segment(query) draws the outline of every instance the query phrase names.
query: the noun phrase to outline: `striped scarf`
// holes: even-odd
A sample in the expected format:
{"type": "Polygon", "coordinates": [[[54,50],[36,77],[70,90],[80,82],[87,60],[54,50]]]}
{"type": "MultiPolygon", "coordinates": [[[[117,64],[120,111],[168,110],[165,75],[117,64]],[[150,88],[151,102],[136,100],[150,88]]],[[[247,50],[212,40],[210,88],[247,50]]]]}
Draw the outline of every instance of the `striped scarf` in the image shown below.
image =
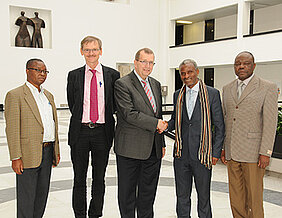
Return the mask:
{"type": "MultiPolygon", "coordinates": [[[[208,94],[206,86],[199,78],[199,96],[201,107],[201,138],[200,145],[198,153],[200,162],[210,170],[212,166],[212,129],[210,111],[210,107],[208,94]]],[[[186,92],[186,85],[184,84],[181,89],[177,99],[176,106],[176,111],[175,134],[175,138],[174,157],[180,158],[181,156],[182,148],[181,129],[182,113],[184,93],[186,92]]]]}

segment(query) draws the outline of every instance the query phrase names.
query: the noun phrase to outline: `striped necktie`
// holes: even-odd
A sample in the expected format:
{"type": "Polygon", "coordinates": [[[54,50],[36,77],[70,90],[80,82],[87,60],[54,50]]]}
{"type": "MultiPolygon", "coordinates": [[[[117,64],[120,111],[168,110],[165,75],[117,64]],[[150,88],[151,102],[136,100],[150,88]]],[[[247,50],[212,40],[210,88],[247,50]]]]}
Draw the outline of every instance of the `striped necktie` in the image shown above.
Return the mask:
{"type": "Polygon", "coordinates": [[[91,81],[90,88],[90,120],[95,124],[98,119],[98,100],[97,89],[97,85],[96,70],[94,70],[90,69],[90,70],[93,74],[91,81]]]}
{"type": "Polygon", "coordinates": [[[143,82],[145,92],[149,100],[154,111],[154,113],[156,113],[156,109],[153,99],[152,94],[150,90],[149,86],[148,86],[146,81],[141,80],[142,84],[143,82]]]}

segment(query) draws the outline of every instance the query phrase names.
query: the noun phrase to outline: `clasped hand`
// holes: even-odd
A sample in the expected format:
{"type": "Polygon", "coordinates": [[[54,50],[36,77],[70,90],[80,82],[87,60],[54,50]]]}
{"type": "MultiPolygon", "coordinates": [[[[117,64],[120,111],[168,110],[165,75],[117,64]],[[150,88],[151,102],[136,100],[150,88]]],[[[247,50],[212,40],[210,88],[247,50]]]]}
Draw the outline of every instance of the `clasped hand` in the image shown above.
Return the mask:
{"type": "Polygon", "coordinates": [[[164,133],[162,132],[166,130],[168,126],[168,122],[160,119],[158,121],[157,129],[158,133],[161,133],[159,134],[164,133]]]}

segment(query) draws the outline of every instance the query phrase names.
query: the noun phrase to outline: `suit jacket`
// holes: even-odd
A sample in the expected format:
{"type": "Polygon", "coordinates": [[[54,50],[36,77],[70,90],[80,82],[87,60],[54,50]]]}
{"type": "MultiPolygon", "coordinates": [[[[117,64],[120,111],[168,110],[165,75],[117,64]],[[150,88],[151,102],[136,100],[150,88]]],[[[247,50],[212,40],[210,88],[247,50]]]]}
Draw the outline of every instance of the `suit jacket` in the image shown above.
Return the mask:
{"type": "Polygon", "coordinates": [[[273,83],[262,79],[254,75],[242,93],[240,99],[237,98],[237,80],[235,80],[223,87],[223,109],[225,118],[226,132],[226,136],[224,144],[226,159],[228,160],[232,159],[236,161],[247,162],[258,162],[259,154],[271,156],[276,131],[278,107],[277,105],[278,97],[277,86],[273,83]]]}
{"type": "Polygon", "coordinates": [[[163,134],[156,133],[158,119],[162,119],[162,109],[161,86],[159,82],[151,77],[148,78],[156,103],[156,114],[155,114],[147,96],[139,80],[133,71],[131,73],[116,81],[115,86],[115,98],[117,105],[117,127],[115,137],[115,143],[114,150],[117,155],[137,159],[144,160],[149,158],[152,151],[153,145],[155,145],[157,157],[161,159],[162,153],[162,148],[165,144],[163,134]]]}
{"type": "MultiPolygon", "coordinates": [[[[10,155],[11,160],[19,157],[22,159],[24,168],[33,168],[38,167],[41,163],[42,159],[43,137],[44,130],[43,125],[38,107],[36,102],[30,90],[26,84],[21,86],[8,92],[5,99],[5,110],[6,128],[6,132],[8,144],[10,155]]],[[[49,101],[52,107],[53,113],[53,118],[55,122],[55,134],[54,157],[53,164],[56,165],[59,152],[58,127],[57,115],[56,108],[54,101],[53,95],[44,88],[44,93],[49,101]]]]}
{"type": "MultiPolygon", "coordinates": [[[[189,119],[186,105],[186,93],[184,93],[184,99],[182,113],[181,130],[181,134],[183,149],[183,154],[189,152],[189,157],[193,160],[199,160],[198,154],[200,145],[201,135],[201,108],[200,99],[198,94],[194,109],[192,114],[191,119],[189,119]]],[[[220,157],[223,144],[225,127],[224,126],[224,122],[222,108],[219,91],[217,89],[207,86],[207,88],[209,99],[211,119],[212,124],[214,127],[212,142],[212,156],[218,158],[220,157]]],[[[176,104],[177,100],[180,90],[177,90],[174,94],[174,99],[173,97],[174,105],[174,110],[171,119],[168,123],[169,124],[168,128],[170,132],[175,129],[176,112],[176,104]]]]}
{"type": "MultiPolygon", "coordinates": [[[[76,144],[79,137],[81,125],[83,110],[84,91],[85,71],[85,66],[82,67],[69,72],[68,76],[67,91],[67,98],[69,107],[71,114],[70,124],[69,128],[68,139],[68,145],[73,146],[76,144]]],[[[114,96],[113,94],[114,90],[114,83],[120,76],[119,72],[111,68],[102,65],[104,85],[105,110],[105,123],[106,137],[107,143],[106,145],[109,150],[111,148],[114,135],[114,127],[115,121],[113,115],[115,111],[114,96]]]]}

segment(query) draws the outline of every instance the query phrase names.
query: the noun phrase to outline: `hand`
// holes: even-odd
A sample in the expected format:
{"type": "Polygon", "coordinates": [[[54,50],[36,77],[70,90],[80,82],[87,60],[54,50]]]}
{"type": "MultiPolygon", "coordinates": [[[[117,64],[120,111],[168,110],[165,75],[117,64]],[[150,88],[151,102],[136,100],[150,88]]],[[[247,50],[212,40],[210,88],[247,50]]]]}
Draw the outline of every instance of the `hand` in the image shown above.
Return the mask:
{"type": "Polygon", "coordinates": [[[212,165],[216,165],[216,164],[219,159],[219,158],[212,157],[212,165]]]}
{"type": "Polygon", "coordinates": [[[56,167],[59,163],[60,161],[60,154],[58,154],[58,157],[56,165],[54,164],[53,163],[52,167],[56,167]]]}
{"type": "Polygon", "coordinates": [[[165,130],[167,129],[168,125],[167,121],[164,121],[160,119],[158,121],[157,130],[159,134],[160,134],[165,130]]]}
{"type": "Polygon", "coordinates": [[[162,159],[165,155],[166,151],[166,147],[163,147],[162,150],[162,159]]]}
{"type": "Polygon", "coordinates": [[[222,163],[226,165],[227,164],[227,160],[225,158],[225,150],[222,150],[221,157],[221,159],[222,163]]]}
{"type": "Polygon", "coordinates": [[[261,155],[260,154],[259,159],[258,165],[259,167],[264,169],[269,165],[270,157],[263,155],[261,155]]]}
{"type": "Polygon", "coordinates": [[[12,168],[16,174],[21,175],[23,172],[23,163],[21,159],[15,159],[17,160],[12,160],[12,168]]]}

